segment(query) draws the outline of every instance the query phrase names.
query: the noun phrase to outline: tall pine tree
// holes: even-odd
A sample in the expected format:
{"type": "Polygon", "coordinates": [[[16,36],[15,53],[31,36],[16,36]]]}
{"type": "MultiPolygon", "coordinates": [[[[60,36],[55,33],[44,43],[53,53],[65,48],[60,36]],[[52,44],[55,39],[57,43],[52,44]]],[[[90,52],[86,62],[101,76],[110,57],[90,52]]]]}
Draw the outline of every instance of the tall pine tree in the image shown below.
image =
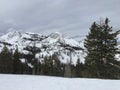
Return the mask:
{"type": "Polygon", "coordinates": [[[108,25],[109,21],[107,17],[104,22],[100,23],[98,23],[94,22],[90,29],[90,31],[89,36],[88,34],[85,40],[84,44],[87,50],[87,56],[85,58],[85,65],[91,68],[88,68],[88,74],[90,75],[87,75],[91,77],[106,78],[116,78],[116,77],[113,73],[113,72],[117,72],[112,68],[118,68],[116,67],[117,61],[115,59],[115,55],[117,50],[116,45],[117,47],[117,38],[116,40],[117,33],[112,32],[112,27],[111,27],[108,25]]]}

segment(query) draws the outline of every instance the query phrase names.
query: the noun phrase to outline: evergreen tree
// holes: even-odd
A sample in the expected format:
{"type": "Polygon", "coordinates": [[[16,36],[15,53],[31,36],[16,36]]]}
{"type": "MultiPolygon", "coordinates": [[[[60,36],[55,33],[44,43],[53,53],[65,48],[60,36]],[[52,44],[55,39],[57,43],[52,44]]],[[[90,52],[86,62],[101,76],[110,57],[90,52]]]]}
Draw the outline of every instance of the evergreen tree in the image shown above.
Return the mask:
{"type": "Polygon", "coordinates": [[[78,58],[75,69],[75,77],[82,77],[82,73],[83,67],[82,63],[80,63],[80,59],[78,58]]]}
{"type": "Polygon", "coordinates": [[[13,73],[13,60],[12,56],[13,58],[12,52],[6,47],[8,46],[4,46],[2,52],[0,54],[0,73],[8,73],[6,74],[11,73],[13,73]]]}
{"type": "Polygon", "coordinates": [[[44,59],[44,67],[43,71],[45,75],[49,75],[52,76],[53,74],[53,61],[51,57],[50,55],[50,57],[46,56],[44,59]]]}
{"type": "Polygon", "coordinates": [[[14,53],[13,58],[13,73],[16,74],[21,74],[22,73],[22,69],[21,71],[22,67],[22,64],[20,60],[20,53],[18,52],[18,48],[17,48],[14,53]]]}
{"type": "Polygon", "coordinates": [[[57,55],[58,54],[54,54],[52,55],[53,65],[53,75],[56,76],[63,76],[63,69],[61,68],[63,68],[61,63],[57,55]]]}
{"type": "Polygon", "coordinates": [[[84,44],[87,50],[87,56],[85,58],[85,62],[86,66],[91,67],[91,66],[95,68],[94,69],[95,73],[91,71],[89,70],[87,71],[92,72],[87,74],[89,74],[94,73],[94,76],[96,76],[98,71],[98,76],[99,74],[98,69],[97,62],[99,59],[99,52],[101,52],[97,50],[99,50],[99,43],[101,43],[100,38],[100,34],[101,32],[98,27],[96,23],[97,22],[94,22],[90,29],[89,35],[87,37],[86,35],[85,43],[84,44]]]}
{"type": "Polygon", "coordinates": [[[98,25],[95,21],[93,24],[90,29],[90,31],[89,36],[88,34],[85,40],[85,43],[84,44],[87,50],[87,56],[85,58],[85,65],[91,68],[88,68],[88,74],[91,74],[87,76],[93,77],[106,78],[116,78],[112,76],[115,76],[110,74],[112,73],[111,71],[114,66],[114,64],[117,64],[117,61],[115,59],[115,55],[117,50],[116,45],[117,47],[117,38],[116,40],[117,33],[112,32],[112,27],[111,27],[108,25],[109,21],[107,17],[105,21],[106,22],[103,22],[99,24],[98,25]],[[110,68],[108,70],[108,67],[112,67],[110,68]],[[111,76],[108,76],[109,75],[111,76]]]}

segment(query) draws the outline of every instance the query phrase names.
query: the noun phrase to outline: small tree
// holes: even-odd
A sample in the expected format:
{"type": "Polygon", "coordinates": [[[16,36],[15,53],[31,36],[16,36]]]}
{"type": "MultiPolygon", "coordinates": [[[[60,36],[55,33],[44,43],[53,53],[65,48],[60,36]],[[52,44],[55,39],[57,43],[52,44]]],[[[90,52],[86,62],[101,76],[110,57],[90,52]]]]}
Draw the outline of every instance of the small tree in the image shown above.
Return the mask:
{"type": "Polygon", "coordinates": [[[82,77],[82,73],[83,69],[82,63],[80,63],[80,59],[78,58],[75,69],[75,76],[78,77],[82,77]]]}
{"type": "Polygon", "coordinates": [[[18,48],[17,48],[14,53],[13,58],[13,73],[16,74],[21,74],[22,72],[22,64],[20,60],[20,53],[18,52],[18,48]]]}
{"type": "Polygon", "coordinates": [[[53,54],[52,56],[53,66],[53,75],[56,76],[64,76],[62,75],[63,73],[63,69],[61,68],[63,68],[61,63],[59,59],[57,54],[53,54]]]}

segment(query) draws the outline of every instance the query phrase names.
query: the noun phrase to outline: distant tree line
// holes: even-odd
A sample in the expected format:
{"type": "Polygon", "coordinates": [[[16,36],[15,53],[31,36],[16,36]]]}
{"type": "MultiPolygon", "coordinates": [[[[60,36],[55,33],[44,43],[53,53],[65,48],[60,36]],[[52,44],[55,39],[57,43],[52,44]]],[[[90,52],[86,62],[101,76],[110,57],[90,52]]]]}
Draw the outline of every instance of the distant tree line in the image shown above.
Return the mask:
{"type": "MultiPolygon", "coordinates": [[[[86,50],[87,54],[85,58],[85,63],[81,63],[79,57],[76,64],[76,65],[71,64],[71,61],[73,60],[67,60],[67,63],[61,63],[61,61],[59,59],[59,55],[56,53],[55,53],[51,56],[47,56],[40,60],[40,59],[35,58],[36,53],[41,52],[40,48],[35,47],[35,45],[32,47],[26,47],[25,49],[31,52],[32,53],[27,54],[23,54],[18,51],[18,48],[16,49],[14,53],[13,52],[13,51],[8,49],[6,45],[5,45],[0,54],[0,73],[9,74],[21,74],[40,75],[58,76],[63,77],[73,77],[78,78],[76,77],[89,78],[93,78],[112,79],[120,79],[120,61],[117,61],[115,57],[115,56],[118,52],[117,43],[117,38],[116,36],[118,35],[119,31],[115,32],[112,31],[112,27],[108,26],[109,20],[107,17],[104,22],[102,21],[98,23],[94,22],[91,27],[90,30],[89,34],[87,35],[84,43],[86,50]],[[19,59],[24,58],[24,63],[19,59]]],[[[73,52],[72,49],[71,52],[73,52]]]]}
{"type": "Polygon", "coordinates": [[[81,75],[81,69],[83,68],[82,65],[84,64],[80,63],[80,62],[79,58],[76,66],[75,66],[69,63],[67,64],[61,63],[58,57],[58,54],[56,53],[51,56],[46,56],[41,62],[37,59],[35,57],[35,53],[37,52],[35,48],[35,47],[30,49],[29,47],[29,50],[33,50],[31,54],[22,54],[18,52],[18,50],[17,48],[13,54],[12,50],[9,50],[7,47],[8,46],[4,46],[4,47],[0,54],[0,73],[9,74],[22,74],[39,75],[46,75],[53,76],[70,77],[80,77],[81,75]],[[20,58],[24,58],[25,60],[25,62],[21,62],[20,58]],[[30,67],[28,64],[30,63],[33,67],[30,67]]]}

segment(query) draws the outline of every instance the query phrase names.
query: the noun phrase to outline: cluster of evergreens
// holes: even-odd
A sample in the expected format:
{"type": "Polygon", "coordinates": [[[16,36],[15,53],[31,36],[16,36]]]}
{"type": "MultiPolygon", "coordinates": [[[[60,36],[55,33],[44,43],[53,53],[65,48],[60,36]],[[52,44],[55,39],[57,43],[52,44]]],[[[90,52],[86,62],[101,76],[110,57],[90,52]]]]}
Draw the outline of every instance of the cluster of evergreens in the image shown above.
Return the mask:
{"type": "Polygon", "coordinates": [[[0,73],[13,74],[24,74],[43,75],[55,76],[70,77],[78,77],[93,78],[116,79],[120,79],[120,62],[116,60],[115,56],[118,52],[117,45],[117,39],[116,37],[118,33],[118,30],[117,32],[113,32],[111,27],[108,25],[109,21],[107,17],[106,20],[103,22],[98,23],[94,22],[91,27],[90,30],[89,34],[87,35],[84,43],[86,50],[87,54],[85,58],[85,63],[80,63],[80,59],[77,60],[77,64],[73,66],[69,60],[66,64],[61,63],[58,57],[58,54],[56,53],[51,56],[47,57],[47,56],[42,60],[36,59],[35,57],[36,53],[40,52],[41,51],[40,48],[32,47],[30,47],[24,48],[32,53],[28,54],[22,54],[18,52],[18,49],[16,49],[14,53],[5,46],[0,54],[0,73]],[[25,59],[25,63],[21,62],[20,58],[24,58],[25,59]],[[29,62],[33,67],[28,66],[29,62]]]}
{"type": "Polygon", "coordinates": [[[17,48],[13,54],[12,50],[10,51],[5,45],[1,53],[0,54],[0,73],[11,74],[24,74],[41,75],[57,76],[66,77],[80,77],[81,75],[81,69],[84,68],[80,66],[82,66],[82,62],[81,64],[79,59],[78,58],[78,62],[76,66],[75,66],[71,64],[70,63],[66,64],[61,63],[58,57],[58,54],[53,54],[53,55],[48,57],[46,56],[41,62],[37,59],[35,59],[35,53],[37,53],[37,49],[34,48],[36,47],[30,49],[29,47],[29,50],[33,50],[31,54],[22,54],[18,52],[18,50],[17,48]],[[24,58],[25,60],[25,62],[21,62],[20,58],[24,58]],[[33,67],[30,67],[28,64],[30,63],[33,67]]]}

